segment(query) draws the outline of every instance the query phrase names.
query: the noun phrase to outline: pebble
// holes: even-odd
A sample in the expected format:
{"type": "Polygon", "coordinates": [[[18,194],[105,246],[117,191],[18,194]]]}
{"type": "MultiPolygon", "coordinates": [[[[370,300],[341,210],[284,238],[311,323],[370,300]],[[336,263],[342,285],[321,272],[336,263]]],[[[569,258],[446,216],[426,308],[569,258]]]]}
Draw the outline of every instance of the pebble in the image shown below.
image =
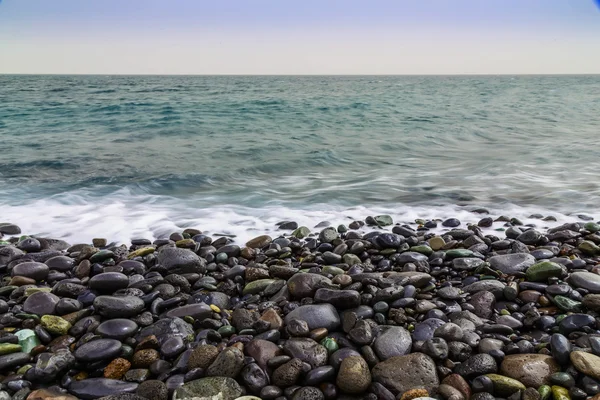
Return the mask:
{"type": "MultiPolygon", "coordinates": [[[[210,399],[217,395],[233,399],[402,399],[442,397],[448,400],[501,398],[539,399],[554,396],[576,400],[600,393],[600,332],[595,316],[600,311],[599,238],[582,230],[583,224],[571,224],[543,233],[540,227],[532,229],[511,218],[501,219],[512,224],[503,232],[480,232],[478,227],[462,221],[441,223],[445,231],[433,233],[440,221],[394,224],[389,216],[379,215],[343,226],[325,222],[315,234],[297,224],[286,225],[284,236],[258,235],[241,247],[232,238],[204,233],[190,228],[155,241],[135,240],[129,248],[103,240],[69,246],[59,241],[26,237],[0,245],[0,265],[9,274],[0,289],[0,373],[6,377],[3,387],[8,397],[25,398],[32,393],[41,398],[58,389],[55,398],[156,399],[210,399]],[[365,223],[378,232],[363,233],[365,223]]],[[[492,226],[493,218],[482,220],[480,226],[492,226]]]]}

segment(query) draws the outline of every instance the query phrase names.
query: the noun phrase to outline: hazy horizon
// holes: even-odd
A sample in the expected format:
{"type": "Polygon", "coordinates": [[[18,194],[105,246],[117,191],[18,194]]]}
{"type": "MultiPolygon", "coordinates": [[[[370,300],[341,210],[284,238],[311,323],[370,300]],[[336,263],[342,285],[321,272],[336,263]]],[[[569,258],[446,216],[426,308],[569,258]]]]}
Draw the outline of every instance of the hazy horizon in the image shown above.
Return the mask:
{"type": "Polygon", "coordinates": [[[600,11],[593,0],[492,0],[484,2],[477,0],[425,0],[420,2],[380,0],[367,3],[354,0],[320,2],[316,0],[280,2],[274,0],[236,1],[218,4],[205,1],[177,0],[166,3],[156,0],[85,2],[74,0],[31,0],[27,1],[5,0],[0,2],[0,74],[96,75],[445,75],[587,75],[600,74],[600,11]]]}

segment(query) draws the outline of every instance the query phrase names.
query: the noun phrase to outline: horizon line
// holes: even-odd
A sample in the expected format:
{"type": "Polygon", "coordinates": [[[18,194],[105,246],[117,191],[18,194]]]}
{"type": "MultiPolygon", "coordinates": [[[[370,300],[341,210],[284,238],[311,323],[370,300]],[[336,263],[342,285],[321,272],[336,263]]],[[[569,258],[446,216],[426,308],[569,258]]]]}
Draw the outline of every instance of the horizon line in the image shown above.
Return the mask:
{"type": "Polygon", "coordinates": [[[278,76],[303,77],[366,77],[370,76],[389,77],[414,76],[436,76],[440,77],[459,76],[593,76],[600,75],[600,72],[566,73],[453,73],[448,74],[438,73],[412,74],[413,73],[397,74],[217,74],[200,74],[174,73],[170,74],[124,73],[14,73],[10,72],[6,73],[0,72],[0,76],[161,76],[168,77],[172,76],[205,77],[274,77],[278,76]]]}

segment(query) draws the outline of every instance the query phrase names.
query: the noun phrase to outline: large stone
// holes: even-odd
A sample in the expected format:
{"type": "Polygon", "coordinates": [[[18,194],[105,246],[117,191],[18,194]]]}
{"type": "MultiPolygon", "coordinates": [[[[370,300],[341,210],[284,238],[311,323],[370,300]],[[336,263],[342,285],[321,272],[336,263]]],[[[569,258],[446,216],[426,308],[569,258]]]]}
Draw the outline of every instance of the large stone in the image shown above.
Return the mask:
{"type": "Polygon", "coordinates": [[[548,278],[555,277],[559,278],[567,275],[567,270],[563,265],[549,261],[543,261],[535,264],[528,268],[526,272],[527,280],[531,281],[540,282],[547,281],[548,278]]]}
{"type": "Polygon", "coordinates": [[[483,291],[488,291],[494,294],[497,300],[503,298],[503,291],[506,284],[500,281],[496,280],[482,280],[471,284],[464,287],[463,291],[470,293],[475,293],[483,291]]]}
{"type": "Polygon", "coordinates": [[[37,281],[42,281],[47,278],[49,271],[49,267],[41,262],[29,261],[18,264],[12,269],[11,274],[13,276],[22,276],[33,279],[37,281]]]}
{"type": "Polygon", "coordinates": [[[435,363],[430,357],[422,353],[413,353],[408,355],[393,357],[379,363],[373,368],[372,373],[373,380],[382,384],[396,394],[403,393],[409,390],[416,389],[425,389],[432,393],[439,385],[439,380],[435,363]]]}
{"type": "Polygon", "coordinates": [[[270,359],[282,354],[282,349],[274,343],[266,340],[258,339],[254,339],[247,344],[244,349],[246,354],[254,358],[256,362],[263,370],[267,370],[267,364],[270,359]]]}
{"type": "Polygon", "coordinates": [[[38,292],[28,296],[23,305],[23,311],[30,314],[35,314],[39,316],[47,315],[51,315],[55,313],[56,306],[60,299],[59,297],[51,293],[43,292],[38,292]]]}
{"type": "Polygon", "coordinates": [[[179,336],[185,339],[191,336],[193,337],[194,333],[193,327],[188,323],[180,318],[164,318],[159,320],[151,325],[144,328],[136,335],[136,341],[140,341],[146,337],[154,335],[161,340],[169,337],[175,335],[179,336]]]}
{"type": "Polygon", "coordinates": [[[585,289],[594,294],[600,294],[600,275],[594,273],[586,272],[576,272],[571,274],[569,278],[569,282],[576,287],[585,289]]]}
{"type": "Polygon", "coordinates": [[[600,357],[593,354],[581,351],[573,351],[570,355],[571,362],[576,369],[580,372],[595,379],[600,379],[600,357]]]}
{"type": "Polygon", "coordinates": [[[550,384],[549,377],[554,373],[560,371],[560,367],[556,361],[551,356],[540,354],[515,354],[505,356],[500,368],[500,374],[510,377],[519,381],[527,387],[532,387],[537,388],[542,385],[546,384],[550,384]]]}
{"type": "Polygon", "coordinates": [[[371,375],[369,367],[363,357],[359,356],[353,356],[343,359],[336,380],[337,385],[343,392],[351,394],[357,394],[362,393],[367,390],[367,389],[371,383],[371,375]]]}
{"type": "Polygon", "coordinates": [[[462,376],[466,378],[471,379],[477,376],[492,373],[496,373],[498,369],[496,361],[491,355],[487,354],[477,354],[470,357],[464,362],[459,365],[455,368],[455,372],[462,376]]]}
{"type": "Polygon", "coordinates": [[[321,275],[310,273],[299,273],[292,276],[287,283],[290,294],[294,297],[300,299],[307,297],[313,297],[317,290],[322,287],[329,287],[332,285],[331,280],[321,275]]]}
{"type": "Polygon", "coordinates": [[[138,383],[126,382],[118,380],[99,378],[89,378],[79,381],[75,381],[69,385],[68,390],[72,394],[83,400],[90,400],[99,398],[105,396],[109,396],[124,393],[134,393],[138,386],[138,383]]]}
{"type": "Polygon", "coordinates": [[[412,339],[410,333],[404,328],[396,326],[380,326],[381,332],[373,344],[373,348],[380,360],[386,360],[392,357],[407,355],[410,351],[412,346],[412,339]]]}
{"type": "Polygon", "coordinates": [[[76,360],[84,362],[94,362],[96,361],[112,359],[118,356],[122,351],[122,345],[120,341],[115,339],[97,339],[86,343],[77,348],[77,349],[74,353],[76,360]]]}
{"type": "Polygon", "coordinates": [[[326,364],[328,359],[328,353],[326,348],[310,338],[291,338],[286,341],[283,347],[285,354],[293,358],[297,358],[311,365],[313,369],[326,364]]]}
{"type": "Polygon", "coordinates": [[[488,374],[484,375],[491,380],[493,384],[494,389],[494,393],[499,396],[508,397],[516,392],[523,391],[527,388],[522,383],[515,379],[506,376],[495,374],[488,374]]]}
{"type": "Polygon", "coordinates": [[[309,305],[300,306],[286,315],[285,320],[286,324],[293,319],[302,320],[308,324],[310,330],[321,328],[325,328],[332,332],[340,326],[340,317],[335,307],[330,304],[311,304],[309,305]]]}
{"type": "Polygon", "coordinates": [[[228,347],[219,353],[217,357],[209,367],[207,368],[206,373],[207,376],[214,376],[234,378],[239,374],[244,364],[244,355],[241,350],[235,347],[228,347]]]}
{"type": "Polygon", "coordinates": [[[243,391],[239,384],[234,379],[226,377],[207,377],[187,382],[182,386],[175,390],[172,399],[175,400],[234,400],[242,395],[243,391]]]}
{"type": "Polygon", "coordinates": [[[129,318],[138,314],[144,310],[145,306],[144,302],[141,298],[133,296],[125,296],[121,297],[113,296],[99,296],[94,299],[93,305],[97,313],[107,318],[129,318]]]}
{"type": "Polygon", "coordinates": [[[498,270],[507,275],[514,275],[521,272],[525,272],[528,268],[534,264],[536,260],[535,257],[527,253],[514,253],[512,254],[504,254],[491,257],[488,261],[493,269],[498,270]]]}
{"type": "Polygon", "coordinates": [[[340,290],[321,288],[316,291],[314,298],[316,303],[325,303],[333,305],[336,309],[345,309],[358,307],[360,304],[360,292],[353,290],[340,290]]]}
{"type": "Polygon", "coordinates": [[[164,247],[157,253],[157,263],[168,270],[170,274],[202,273],[206,272],[206,261],[190,250],[182,248],[172,247],[164,247]]]}

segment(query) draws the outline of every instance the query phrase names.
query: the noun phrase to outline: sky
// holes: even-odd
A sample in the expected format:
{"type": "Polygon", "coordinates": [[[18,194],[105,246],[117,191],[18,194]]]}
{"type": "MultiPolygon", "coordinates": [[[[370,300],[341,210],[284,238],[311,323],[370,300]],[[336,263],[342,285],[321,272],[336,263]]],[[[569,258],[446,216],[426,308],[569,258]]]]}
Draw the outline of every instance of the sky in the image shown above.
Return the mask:
{"type": "Polygon", "coordinates": [[[600,6],[592,0],[221,0],[0,0],[0,73],[37,74],[360,74],[559,74],[600,73],[600,6]]]}

